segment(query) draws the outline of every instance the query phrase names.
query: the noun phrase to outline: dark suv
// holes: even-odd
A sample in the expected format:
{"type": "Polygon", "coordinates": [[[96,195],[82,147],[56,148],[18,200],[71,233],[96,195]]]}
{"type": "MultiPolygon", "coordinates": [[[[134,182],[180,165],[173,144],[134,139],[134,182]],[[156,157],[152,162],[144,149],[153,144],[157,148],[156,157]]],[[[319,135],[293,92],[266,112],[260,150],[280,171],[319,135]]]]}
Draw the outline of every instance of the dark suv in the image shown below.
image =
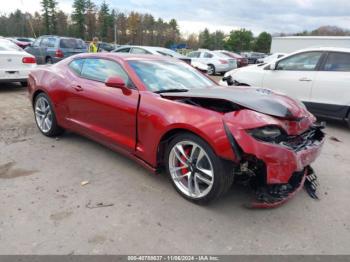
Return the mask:
{"type": "Polygon", "coordinates": [[[65,58],[75,54],[87,52],[87,47],[84,41],[80,39],[74,38],[56,36],[48,35],[39,37],[31,46],[25,48],[25,51],[35,56],[38,64],[55,63],[65,58]]]}

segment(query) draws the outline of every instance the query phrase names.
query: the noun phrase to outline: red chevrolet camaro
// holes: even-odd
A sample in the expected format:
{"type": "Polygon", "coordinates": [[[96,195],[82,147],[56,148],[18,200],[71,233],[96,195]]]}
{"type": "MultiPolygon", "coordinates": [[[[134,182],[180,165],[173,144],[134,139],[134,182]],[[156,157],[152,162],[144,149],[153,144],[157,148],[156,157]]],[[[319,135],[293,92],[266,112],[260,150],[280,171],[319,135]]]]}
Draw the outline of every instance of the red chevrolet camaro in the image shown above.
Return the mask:
{"type": "Polygon", "coordinates": [[[37,126],[44,135],[52,137],[60,134],[66,129],[88,137],[129,156],[155,172],[165,169],[176,190],[185,198],[199,204],[204,204],[224,194],[231,186],[233,182],[248,184],[255,190],[257,199],[252,203],[252,207],[274,207],[286,201],[305,185],[310,195],[316,197],[316,177],[313,173],[310,165],[319,155],[324,139],[323,126],[315,123],[316,119],[301,103],[288,97],[265,89],[249,87],[221,87],[200,71],[181,61],[170,58],[146,55],[126,55],[114,53],[102,53],[98,54],[81,54],[70,57],[50,67],[37,69],[30,74],[28,84],[37,126]]]}

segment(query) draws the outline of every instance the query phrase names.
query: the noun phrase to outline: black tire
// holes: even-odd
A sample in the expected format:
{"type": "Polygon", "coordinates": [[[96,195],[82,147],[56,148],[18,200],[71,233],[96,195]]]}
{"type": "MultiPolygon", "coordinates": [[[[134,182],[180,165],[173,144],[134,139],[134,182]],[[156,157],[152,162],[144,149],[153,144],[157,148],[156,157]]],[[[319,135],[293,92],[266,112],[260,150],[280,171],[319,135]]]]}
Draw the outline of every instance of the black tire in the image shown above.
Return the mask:
{"type": "Polygon", "coordinates": [[[34,105],[33,110],[34,108],[34,115],[37,126],[41,133],[48,137],[55,137],[62,134],[64,131],[65,130],[58,125],[55,113],[53,109],[53,106],[51,101],[49,97],[44,93],[39,93],[35,98],[34,105]],[[36,109],[37,103],[39,99],[45,99],[45,102],[46,100],[52,115],[51,123],[52,123],[50,128],[46,131],[42,130],[38,122],[38,118],[36,116],[36,109]]]}
{"type": "Polygon", "coordinates": [[[20,82],[21,86],[23,87],[27,87],[27,81],[24,81],[20,82]]]}
{"type": "Polygon", "coordinates": [[[47,65],[48,64],[53,64],[53,61],[51,57],[47,57],[45,61],[47,65]]]}
{"type": "Polygon", "coordinates": [[[233,182],[234,177],[233,172],[233,165],[228,161],[223,160],[217,156],[209,144],[199,137],[191,133],[182,133],[175,136],[170,142],[165,151],[164,162],[166,171],[176,191],[184,198],[196,204],[204,205],[220,197],[226,193],[231,187],[233,182]],[[170,153],[174,146],[183,141],[190,141],[195,143],[201,147],[205,151],[207,155],[210,159],[214,172],[213,176],[214,180],[213,184],[209,193],[204,196],[200,198],[193,198],[183,193],[176,185],[172,177],[169,169],[170,161],[170,153]]]}
{"type": "Polygon", "coordinates": [[[208,66],[208,74],[211,75],[215,75],[216,74],[216,70],[214,65],[210,64],[208,66]]]}

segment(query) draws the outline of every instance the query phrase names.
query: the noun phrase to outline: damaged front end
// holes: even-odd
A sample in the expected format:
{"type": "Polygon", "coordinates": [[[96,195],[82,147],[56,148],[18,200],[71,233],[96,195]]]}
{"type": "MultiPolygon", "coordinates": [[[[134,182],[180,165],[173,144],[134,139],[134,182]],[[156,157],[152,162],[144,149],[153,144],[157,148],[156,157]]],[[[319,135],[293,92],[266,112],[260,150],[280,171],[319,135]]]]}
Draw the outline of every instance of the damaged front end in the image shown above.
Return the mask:
{"type": "Polygon", "coordinates": [[[226,133],[231,144],[234,152],[239,155],[239,163],[234,171],[236,182],[240,184],[251,186],[255,192],[255,200],[247,206],[251,208],[272,208],[280,206],[294,196],[300,189],[305,188],[311,198],[318,199],[316,192],[318,183],[316,175],[310,165],[318,156],[324,141],[325,136],[323,131],[324,125],[311,124],[304,132],[297,134],[295,128],[288,131],[294,134],[289,134],[276,123],[257,128],[237,129],[231,120],[224,123],[226,133]]]}
{"type": "Polygon", "coordinates": [[[256,200],[250,206],[254,208],[271,208],[281,205],[289,199],[304,186],[311,197],[317,198],[316,191],[317,183],[315,174],[310,166],[320,154],[325,137],[323,130],[324,124],[316,125],[316,119],[305,107],[302,103],[293,99],[266,89],[256,88],[233,88],[214,88],[202,90],[191,90],[185,93],[162,94],[163,97],[194,106],[217,112],[222,116],[223,126],[233,154],[231,161],[235,162],[234,174],[236,182],[252,186],[256,193],[256,200]]]}

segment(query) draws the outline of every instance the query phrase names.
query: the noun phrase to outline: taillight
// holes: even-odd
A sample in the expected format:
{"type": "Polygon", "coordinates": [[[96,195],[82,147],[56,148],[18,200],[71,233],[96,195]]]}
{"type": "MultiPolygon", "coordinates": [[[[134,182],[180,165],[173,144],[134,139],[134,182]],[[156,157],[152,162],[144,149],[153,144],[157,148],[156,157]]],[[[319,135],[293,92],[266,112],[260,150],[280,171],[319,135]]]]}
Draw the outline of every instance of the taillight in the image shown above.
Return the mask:
{"type": "Polygon", "coordinates": [[[36,61],[35,57],[23,57],[22,59],[22,63],[27,64],[35,64],[36,62],[36,61]]]}
{"type": "Polygon", "coordinates": [[[228,61],[226,60],[219,60],[221,64],[228,64],[228,61]]]}
{"type": "Polygon", "coordinates": [[[61,51],[63,50],[57,49],[55,53],[55,57],[59,58],[63,58],[64,56],[63,52],[61,51]]]}

